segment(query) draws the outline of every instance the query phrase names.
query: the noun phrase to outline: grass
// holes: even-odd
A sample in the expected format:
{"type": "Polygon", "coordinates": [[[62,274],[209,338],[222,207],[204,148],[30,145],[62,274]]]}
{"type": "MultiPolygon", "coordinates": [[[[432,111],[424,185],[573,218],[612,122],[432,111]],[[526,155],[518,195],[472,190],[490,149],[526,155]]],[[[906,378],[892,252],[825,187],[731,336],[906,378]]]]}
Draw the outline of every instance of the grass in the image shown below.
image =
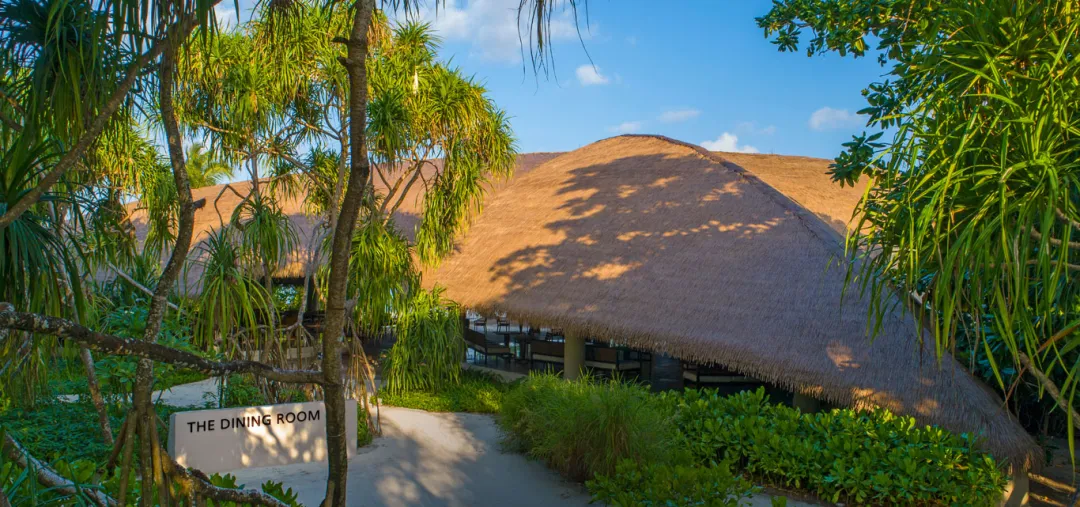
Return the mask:
{"type": "MultiPolygon", "coordinates": [[[[92,404],[88,402],[68,403],[56,401],[40,403],[31,409],[8,405],[0,408],[0,425],[18,439],[34,456],[47,462],[52,462],[61,459],[70,462],[81,460],[90,460],[96,463],[104,463],[112,449],[104,443],[99,427],[97,413],[92,404]]],[[[115,435],[121,426],[127,407],[111,403],[108,408],[111,426],[115,435]]],[[[157,403],[156,409],[160,418],[167,422],[171,413],[190,410],[196,407],[177,407],[157,403]]],[[[161,435],[164,440],[168,435],[167,430],[161,435]]]]}
{"type": "Polygon", "coordinates": [[[503,381],[498,377],[488,373],[466,369],[461,371],[460,384],[446,386],[436,390],[417,390],[394,393],[379,393],[379,400],[384,405],[423,410],[433,412],[463,412],[489,414],[495,414],[501,410],[504,397],[512,385],[503,381]]]}

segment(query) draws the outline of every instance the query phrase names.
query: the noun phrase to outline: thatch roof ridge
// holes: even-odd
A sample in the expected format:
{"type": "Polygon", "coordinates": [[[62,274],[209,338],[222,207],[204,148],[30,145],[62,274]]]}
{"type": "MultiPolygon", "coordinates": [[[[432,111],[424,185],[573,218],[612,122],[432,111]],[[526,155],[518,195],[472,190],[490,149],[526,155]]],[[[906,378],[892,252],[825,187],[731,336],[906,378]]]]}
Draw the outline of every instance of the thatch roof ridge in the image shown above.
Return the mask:
{"type": "Polygon", "coordinates": [[[882,406],[949,429],[982,434],[995,454],[1030,467],[1042,459],[1035,441],[1001,408],[1001,402],[948,355],[940,362],[917,344],[918,330],[911,315],[894,307],[883,320],[881,334],[872,344],[867,340],[869,301],[855,291],[842,298],[844,272],[829,262],[844,255],[838,231],[768,183],[719,154],[661,136],[618,136],[593,143],[540,165],[492,196],[455,253],[437,268],[425,270],[425,285],[443,285],[451,299],[481,312],[504,313],[514,319],[672,355],[680,359],[719,363],[735,371],[828,401],[861,409],[882,406]]]}

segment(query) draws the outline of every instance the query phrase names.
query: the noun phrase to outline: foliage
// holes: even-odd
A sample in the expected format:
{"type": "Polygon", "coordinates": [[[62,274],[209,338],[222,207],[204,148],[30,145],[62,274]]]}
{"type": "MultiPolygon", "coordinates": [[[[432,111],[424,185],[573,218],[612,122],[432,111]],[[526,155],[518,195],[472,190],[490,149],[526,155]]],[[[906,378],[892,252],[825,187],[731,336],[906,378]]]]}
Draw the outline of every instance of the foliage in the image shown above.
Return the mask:
{"type": "Polygon", "coordinates": [[[462,333],[458,306],[442,298],[440,289],[430,292],[418,291],[397,318],[395,330],[397,340],[386,357],[383,366],[384,389],[390,393],[401,393],[407,391],[434,391],[445,386],[457,385],[460,380],[461,363],[464,358],[464,346],[461,339],[462,333]]]}
{"type": "Polygon", "coordinates": [[[507,178],[512,172],[516,150],[507,115],[492,102],[483,87],[456,69],[435,62],[439,41],[427,24],[405,23],[396,26],[377,48],[368,63],[371,94],[368,109],[367,135],[377,183],[381,184],[379,215],[389,219],[409,195],[409,191],[418,181],[423,185],[421,221],[416,231],[416,246],[420,259],[427,264],[434,264],[452,250],[454,237],[464,232],[470,218],[479,212],[488,178],[507,178]],[[429,170],[430,158],[442,156],[442,167],[429,170]]]}
{"type": "MultiPolygon", "coordinates": [[[[43,204],[40,209],[23,215],[9,226],[0,230],[0,300],[14,304],[19,309],[33,308],[60,314],[69,306],[68,294],[70,287],[81,312],[84,301],[81,292],[82,283],[80,273],[83,269],[77,250],[73,251],[65,244],[56,222],[56,216],[48,213],[43,204]]],[[[47,162],[40,151],[25,153],[13,147],[0,152],[0,167],[4,167],[4,172],[0,174],[0,214],[16,202],[32,183],[41,165],[47,162]]]]}
{"type": "MultiPolygon", "coordinates": [[[[229,376],[224,385],[223,394],[224,402],[219,408],[243,407],[266,405],[272,403],[256,383],[255,378],[251,375],[239,375],[235,374],[229,376]]],[[[279,400],[275,403],[300,403],[312,401],[311,397],[303,390],[295,386],[287,386],[279,392],[279,400]]],[[[217,403],[207,401],[208,406],[212,404],[214,408],[218,408],[217,403]]]]}
{"type": "Polygon", "coordinates": [[[275,285],[273,288],[273,304],[275,309],[279,314],[291,310],[298,310],[302,304],[301,298],[303,293],[301,288],[290,285],[275,285]]]}
{"type": "MultiPolygon", "coordinates": [[[[33,410],[16,406],[0,407],[0,419],[2,426],[20,441],[32,455],[46,462],[61,460],[72,462],[87,460],[100,464],[105,462],[111,450],[102,440],[95,409],[88,400],[70,403],[54,400],[40,403],[33,410]]],[[[116,404],[108,405],[112,428],[119,428],[128,407],[116,404]]],[[[167,421],[172,413],[191,409],[193,407],[177,407],[159,403],[154,406],[161,420],[167,421]]]]}
{"type": "Polygon", "coordinates": [[[249,275],[242,265],[243,255],[239,246],[233,241],[231,228],[226,227],[210,233],[206,240],[197,247],[202,253],[203,272],[199,282],[201,289],[200,297],[194,300],[194,311],[197,316],[193,331],[194,343],[201,347],[209,347],[219,337],[223,337],[223,348],[233,354],[244,348],[234,334],[241,329],[248,329],[250,339],[243,344],[249,347],[257,347],[262,333],[258,332],[261,317],[269,315],[272,305],[271,297],[264,287],[249,275]]]}
{"type": "Polygon", "coordinates": [[[434,390],[413,390],[405,389],[395,392],[385,391],[379,392],[379,399],[382,404],[393,406],[423,410],[431,412],[461,412],[495,414],[500,412],[503,398],[512,385],[491,374],[474,370],[466,369],[461,371],[459,383],[438,385],[434,390]]]}
{"type": "Polygon", "coordinates": [[[644,387],[617,380],[603,381],[586,378],[570,383],[553,374],[534,374],[504,396],[498,422],[506,433],[508,445],[542,461],[571,479],[581,481],[600,475],[613,476],[619,463],[628,460],[639,465],[646,462],[658,465],[678,463],[681,454],[676,447],[677,435],[669,414],[644,387]]]}
{"type": "Polygon", "coordinates": [[[861,0],[857,2],[785,0],[758,22],[783,50],[796,49],[803,26],[815,33],[807,50],[811,54],[862,46],[874,34],[891,64],[886,80],[869,85],[863,112],[877,133],[855,137],[833,164],[833,179],[849,184],[865,174],[875,181],[858,208],[859,221],[848,241],[850,285],[878,298],[871,311],[879,319],[891,312],[893,290],[915,293],[928,315],[938,355],[955,348],[957,337],[972,337],[982,347],[1000,389],[1009,390],[1003,371],[1017,366],[1023,354],[1058,383],[1065,398],[1058,405],[1072,406],[1080,370],[1075,350],[1080,343],[1080,304],[1075,276],[1078,269],[1080,216],[1080,149],[1076,103],[1080,96],[1079,19],[1076,3],[1000,0],[973,3],[960,0],[861,0]],[[1002,343],[1006,355],[988,350],[1002,343]]]}
{"type": "Polygon", "coordinates": [[[896,416],[884,410],[860,413],[846,408],[806,415],[794,408],[769,404],[763,389],[722,398],[715,390],[691,390],[663,393],[659,398],[674,410],[674,424],[678,429],[680,446],[688,450],[698,464],[727,463],[754,476],[782,486],[808,490],[828,501],[882,504],[989,505],[999,499],[1006,481],[1003,471],[988,454],[980,450],[969,435],[954,435],[937,427],[918,427],[913,418],[896,416]]]}
{"type": "MultiPolygon", "coordinates": [[[[384,327],[392,324],[394,314],[402,315],[414,302],[423,303],[426,297],[419,288],[419,275],[412,259],[412,251],[408,242],[401,234],[386,224],[376,221],[369,221],[358,226],[352,238],[349,260],[349,279],[346,293],[349,298],[358,300],[352,309],[352,325],[363,334],[372,335],[380,333],[384,327]]],[[[329,266],[324,266],[318,274],[324,293],[329,284],[329,266]]],[[[413,312],[413,317],[421,317],[425,309],[418,308],[413,312]]],[[[327,250],[331,238],[327,237],[327,250]]]]}
{"type": "Polygon", "coordinates": [[[284,264],[299,242],[297,234],[290,219],[282,210],[273,196],[267,193],[258,192],[252,194],[233,211],[231,226],[235,231],[248,271],[252,273],[263,272],[263,276],[272,276],[275,270],[284,264]]]}
{"type": "MultiPolygon", "coordinates": [[[[33,476],[33,469],[21,469],[0,455],[0,489],[9,499],[13,507],[30,506],[89,506],[97,504],[82,494],[74,495],[63,494],[54,489],[41,486],[33,476]]],[[[117,469],[103,480],[99,477],[98,463],[90,460],[80,459],[71,461],[60,459],[50,465],[54,470],[84,491],[100,490],[113,498],[118,498],[120,489],[119,485],[122,471],[117,469]]],[[[261,491],[291,507],[303,507],[298,501],[298,494],[280,482],[268,481],[260,486],[261,491]]],[[[236,478],[229,474],[214,474],[209,477],[211,484],[220,488],[235,489],[244,489],[245,485],[237,484],[236,478]]],[[[135,479],[133,470],[129,477],[126,504],[136,504],[141,496],[141,483],[135,479]]],[[[214,502],[220,507],[240,507],[237,503],[230,502],[214,502]]],[[[153,491],[154,503],[160,502],[153,491]]]]}
{"type": "MultiPolygon", "coordinates": [[[[131,393],[135,382],[135,371],[139,359],[128,356],[110,356],[106,355],[95,362],[96,371],[105,393],[126,395],[131,393]]],[[[124,338],[141,339],[145,329],[148,310],[145,305],[138,303],[132,306],[122,306],[111,309],[100,316],[97,325],[103,332],[124,338]]],[[[182,317],[172,312],[163,320],[157,343],[179,350],[190,352],[197,352],[190,342],[191,328],[182,317]]],[[[154,389],[167,389],[175,385],[199,380],[206,377],[196,372],[186,371],[169,364],[159,364],[155,371],[154,389]]]]}
{"type": "Polygon", "coordinates": [[[627,460],[617,464],[614,476],[600,475],[586,483],[594,502],[615,507],[690,506],[713,507],[734,507],[748,504],[744,501],[759,490],[746,480],[732,473],[730,465],[726,461],[713,466],[696,466],[657,464],[640,464],[627,460]]]}
{"type": "Polygon", "coordinates": [[[374,436],[371,426],[370,428],[369,416],[362,403],[357,403],[357,432],[356,436],[358,448],[371,444],[374,438],[374,436]]]}
{"type": "Polygon", "coordinates": [[[195,189],[223,183],[231,177],[232,169],[228,164],[218,158],[216,154],[201,143],[194,143],[188,147],[185,157],[185,163],[188,173],[191,187],[195,189]]]}

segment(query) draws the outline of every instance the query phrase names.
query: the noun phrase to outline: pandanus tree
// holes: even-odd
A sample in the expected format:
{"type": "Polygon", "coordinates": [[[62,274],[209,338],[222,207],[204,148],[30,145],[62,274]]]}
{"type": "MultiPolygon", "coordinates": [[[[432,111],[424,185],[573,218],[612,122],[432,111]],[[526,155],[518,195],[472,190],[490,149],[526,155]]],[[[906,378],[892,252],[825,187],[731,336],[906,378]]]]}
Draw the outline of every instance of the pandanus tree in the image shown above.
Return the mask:
{"type": "MultiPolygon", "coordinates": [[[[322,363],[319,371],[285,370],[250,361],[219,362],[155,343],[172,291],[191,248],[194,206],[178,117],[186,113],[181,99],[179,116],[175,97],[187,93],[186,84],[177,84],[179,54],[215,39],[213,0],[97,0],[90,2],[17,0],[0,3],[0,59],[4,60],[0,106],[2,148],[16,163],[4,167],[4,202],[0,204],[0,233],[9,234],[20,220],[39,221],[55,210],[52,203],[79,193],[75,185],[91,185],[98,180],[90,155],[108,127],[131,118],[164,136],[175,201],[174,212],[163,212],[162,229],[173,231],[161,244],[171,247],[150,296],[142,340],[128,340],[91,330],[62,314],[50,314],[44,307],[0,303],[0,347],[5,365],[27,347],[58,338],[108,354],[139,357],[132,408],[121,429],[113,455],[123,463],[119,503],[126,501],[131,467],[139,469],[140,504],[197,504],[207,499],[280,506],[279,501],[257,491],[216,488],[204,475],[178,466],[160,445],[151,396],[154,361],[183,365],[208,374],[251,373],[273,381],[320,385],[326,399],[329,467],[324,505],[346,505],[345,391],[342,376],[341,348],[354,228],[363,210],[369,224],[378,219],[368,149],[368,62],[381,31],[375,0],[329,4],[339,15],[340,30],[328,31],[334,38],[318,42],[324,48],[320,60],[340,101],[324,102],[337,118],[336,130],[313,126],[336,135],[340,148],[337,178],[331,181],[327,195],[330,241],[322,363]]],[[[99,490],[82,491],[46,466],[35,462],[38,480],[60,491],[82,494],[99,506],[117,503],[99,490]]],[[[472,207],[439,216],[436,232],[460,229],[477,202],[472,207]]],[[[14,437],[5,433],[2,447],[20,463],[31,463],[14,437]]],[[[461,182],[449,171],[443,181],[457,182],[443,192],[461,196],[453,191],[472,180],[485,160],[474,155],[473,175],[461,182]]],[[[409,10],[416,2],[387,1],[386,8],[409,10]]],[[[454,157],[454,146],[470,139],[463,135],[453,137],[445,156],[454,157]]],[[[272,47],[288,54],[288,40],[276,38],[272,47]]],[[[535,5],[539,13],[546,2],[522,3],[523,10],[535,5]]],[[[267,7],[288,7],[289,2],[271,2],[267,7]]],[[[76,212],[69,209],[51,217],[67,217],[76,212]]],[[[267,153],[288,160],[291,152],[267,153]]],[[[164,196],[168,179],[157,179],[164,196]]]]}
{"type": "Polygon", "coordinates": [[[927,324],[938,355],[960,348],[982,355],[1002,391],[1009,394],[1025,372],[1031,375],[1067,416],[1070,440],[1080,420],[1074,409],[1080,371],[1080,290],[1080,240],[1080,110],[1075,106],[1080,98],[1080,10],[1075,2],[914,0],[784,0],[758,21],[782,51],[797,50],[804,30],[810,32],[807,54],[833,52],[863,56],[875,40],[888,79],[868,85],[864,113],[874,133],[856,136],[837,158],[831,173],[843,185],[866,175],[874,180],[858,209],[858,220],[848,240],[850,287],[878,298],[871,312],[881,318],[895,292],[912,296],[905,302],[927,324]]]}

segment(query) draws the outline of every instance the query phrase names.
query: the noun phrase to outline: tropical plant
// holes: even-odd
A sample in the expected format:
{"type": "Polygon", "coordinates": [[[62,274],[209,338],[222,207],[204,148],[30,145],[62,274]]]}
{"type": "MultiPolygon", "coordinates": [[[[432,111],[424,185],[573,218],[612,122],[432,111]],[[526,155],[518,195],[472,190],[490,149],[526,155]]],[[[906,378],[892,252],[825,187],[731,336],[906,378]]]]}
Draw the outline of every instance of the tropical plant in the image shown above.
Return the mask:
{"type": "Polygon", "coordinates": [[[976,3],[954,0],[785,0],[758,21],[782,51],[797,49],[803,29],[813,31],[807,53],[841,52],[863,55],[874,39],[883,64],[891,64],[885,81],[871,84],[866,91],[867,106],[862,112],[877,133],[855,136],[833,165],[833,178],[846,184],[868,175],[874,182],[857,210],[858,220],[848,241],[850,286],[878,299],[870,311],[879,319],[894,309],[896,293],[912,295],[902,300],[933,330],[934,348],[940,356],[957,346],[956,337],[972,337],[985,354],[1000,390],[1010,392],[1003,372],[1009,368],[1031,373],[1069,418],[1069,437],[1080,420],[1073,409],[1080,373],[1080,361],[1074,352],[1080,343],[1076,274],[1079,254],[1075,233],[1080,229],[1080,149],[1076,102],[1080,92],[1076,77],[1080,71],[1077,5],[1067,2],[992,0],[976,3]],[[990,349],[1004,345],[1006,362],[990,349]]]}
{"type": "Polygon", "coordinates": [[[497,414],[501,411],[503,396],[512,386],[494,374],[472,369],[465,369],[460,372],[460,380],[457,384],[443,383],[432,389],[401,390],[395,391],[383,390],[378,393],[379,401],[385,405],[416,409],[432,412],[461,412],[491,414],[497,414]]]}
{"type": "MultiPolygon", "coordinates": [[[[120,162],[116,167],[142,167],[155,183],[139,185],[162,204],[153,218],[159,239],[149,243],[154,254],[172,248],[151,292],[142,340],[134,341],[91,331],[77,322],[52,315],[19,311],[8,303],[0,303],[0,337],[6,352],[23,350],[10,337],[33,336],[36,342],[59,340],[137,355],[132,409],[125,418],[114,452],[124,464],[121,472],[107,471],[119,488],[106,490],[111,497],[142,504],[170,503],[174,485],[192,494],[197,501],[281,503],[264,493],[217,487],[213,479],[176,467],[160,444],[151,396],[154,361],[196,365],[205,374],[245,372],[281,382],[321,385],[326,400],[329,460],[325,505],[346,505],[345,405],[340,352],[353,230],[363,207],[368,220],[377,198],[369,185],[372,161],[366,149],[368,91],[367,60],[382,36],[383,17],[375,12],[375,0],[363,0],[347,5],[332,2],[326,9],[337,14],[338,29],[323,31],[290,30],[268,14],[282,14],[295,2],[269,2],[261,17],[293,39],[270,38],[271,43],[243,55],[256,61],[264,48],[299,62],[321,62],[331,79],[324,81],[335,95],[324,121],[336,117],[337,129],[291,120],[312,118],[300,98],[316,89],[307,87],[313,74],[275,70],[285,96],[275,96],[264,110],[254,82],[273,73],[224,80],[231,89],[249,93],[208,95],[213,101],[222,97],[256,115],[252,130],[238,129],[239,134],[264,133],[284,124],[283,142],[249,143],[251,135],[227,146],[259,149],[243,153],[257,194],[260,186],[258,163],[276,157],[288,161],[308,129],[336,136],[339,147],[336,178],[328,182],[328,229],[332,231],[321,371],[283,370],[255,362],[222,363],[156,343],[169,302],[192,241],[194,204],[181,136],[181,116],[188,128],[194,123],[186,102],[193,80],[176,66],[201,60],[187,57],[197,44],[212,47],[217,38],[213,10],[217,0],[71,2],[56,0],[12,0],[0,3],[0,94],[0,142],[22,163],[8,166],[29,175],[18,182],[5,173],[5,202],[0,215],[0,232],[29,213],[59,217],[85,214],[73,205],[51,206],[60,197],[104,196],[115,202],[123,196],[107,193],[125,179],[117,172],[115,180],[100,177],[106,165],[94,163],[98,142],[111,126],[135,118],[163,136],[169,164],[120,162]],[[325,49],[317,58],[307,58],[292,41],[315,40],[325,49]],[[265,123],[258,115],[272,111],[265,123]]],[[[70,488],[72,484],[59,473],[35,474],[47,487],[70,488]]],[[[458,228],[465,212],[440,213],[440,226],[458,228]]],[[[417,2],[389,0],[388,8],[415,8],[417,2]]],[[[225,141],[211,139],[211,149],[224,152],[225,141]]],[[[195,111],[215,111],[216,104],[209,100],[195,111]]],[[[97,503],[114,501],[105,495],[97,503]]]]}
{"type": "Polygon", "coordinates": [[[227,163],[218,159],[214,153],[202,144],[196,143],[189,146],[186,153],[186,164],[189,177],[193,189],[216,185],[222,183],[232,176],[232,169],[227,163]]]}
{"type": "Polygon", "coordinates": [[[528,380],[512,389],[504,396],[497,422],[506,433],[509,446],[547,463],[553,468],[573,480],[584,481],[600,475],[615,476],[619,464],[628,460],[638,465],[649,463],[664,465],[685,462],[685,455],[675,444],[678,436],[663,405],[657,403],[646,387],[617,380],[595,380],[587,376],[569,383],[560,376],[550,373],[531,375],[528,380]]]}
{"type": "Polygon", "coordinates": [[[729,463],[722,462],[712,466],[699,467],[684,465],[640,464],[628,460],[618,463],[614,474],[610,476],[601,474],[586,483],[594,501],[615,507],[690,506],[713,507],[734,507],[750,504],[747,500],[760,490],[742,477],[733,474],[729,463]]]}
{"type": "Polygon", "coordinates": [[[691,390],[661,393],[658,403],[671,405],[680,447],[688,450],[697,464],[725,463],[755,478],[783,487],[807,490],[830,502],[844,501],[859,504],[933,505],[991,505],[1000,499],[1006,480],[1002,467],[969,435],[955,435],[936,427],[919,427],[912,418],[896,416],[882,409],[864,413],[845,408],[805,415],[795,408],[770,404],[763,388],[725,397],[712,390],[691,390]]]}
{"type": "Polygon", "coordinates": [[[231,226],[235,231],[240,246],[245,254],[243,260],[250,273],[262,273],[266,290],[272,290],[271,280],[275,271],[287,262],[290,255],[299,244],[296,231],[289,216],[284,213],[271,194],[258,192],[248,196],[233,212],[231,226]]]}
{"type": "Polygon", "coordinates": [[[224,350],[234,354],[243,351],[258,350],[267,333],[259,332],[261,322],[271,314],[273,302],[266,289],[243,268],[243,256],[241,247],[233,239],[234,230],[228,227],[212,232],[197,248],[202,258],[198,260],[203,269],[199,282],[200,296],[192,300],[197,317],[193,333],[195,345],[210,350],[219,339],[224,350]]]}
{"type": "Polygon", "coordinates": [[[399,393],[407,391],[434,391],[444,386],[458,384],[460,377],[460,366],[464,358],[460,309],[454,304],[442,297],[440,290],[430,292],[418,291],[404,306],[404,311],[397,316],[395,329],[397,341],[388,354],[383,369],[384,389],[390,393],[399,393]]]}

